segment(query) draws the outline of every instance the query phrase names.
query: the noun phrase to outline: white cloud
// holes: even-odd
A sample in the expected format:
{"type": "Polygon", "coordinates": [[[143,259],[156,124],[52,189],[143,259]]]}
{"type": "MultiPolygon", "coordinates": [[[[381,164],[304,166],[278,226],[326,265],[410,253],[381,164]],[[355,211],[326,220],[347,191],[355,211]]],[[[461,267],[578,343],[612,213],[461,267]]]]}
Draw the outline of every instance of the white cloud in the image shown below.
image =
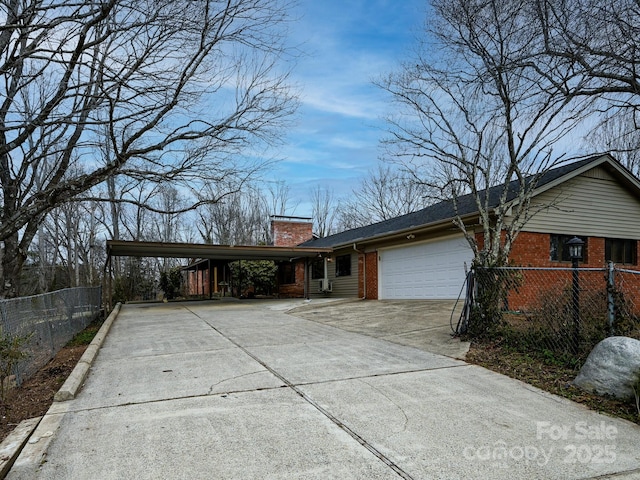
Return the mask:
{"type": "Polygon", "coordinates": [[[300,20],[292,26],[292,45],[299,45],[303,52],[293,70],[292,78],[300,87],[301,107],[298,114],[297,125],[288,132],[288,143],[277,152],[277,156],[284,159],[272,173],[274,178],[286,180],[292,187],[292,193],[303,206],[308,200],[308,193],[316,184],[334,189],[336,195],[347,195],[369,169],[377,163],[379,140],[385,125],[381,119],[388,110],[387,95],[372,82],[396,69],[412,41],[412,32],[422,24],[423,0],[408,0],[401,2],[385,0],[322,0],[300,0],[300,20]]]}
{"type": "Polygon", "coordinates": [[[366,149],[371,147],[371,141],[366,141],[361,138],[343,137],[335,137],[330,140],[330,144],[336,147],[355,150],[362,149],[366,149]]]}

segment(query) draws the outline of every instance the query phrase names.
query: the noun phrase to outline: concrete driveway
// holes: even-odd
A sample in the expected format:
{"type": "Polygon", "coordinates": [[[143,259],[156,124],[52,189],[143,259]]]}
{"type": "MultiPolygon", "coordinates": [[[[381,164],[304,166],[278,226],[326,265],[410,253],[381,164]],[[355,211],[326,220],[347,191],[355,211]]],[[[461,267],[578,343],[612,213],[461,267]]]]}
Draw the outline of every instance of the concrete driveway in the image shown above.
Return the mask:
{"type": "Polygon", "coordinates": [[[423,300],[337,301],[333,302],[313,300],[303,305],[297,306],[286,312],[299,317],[333,326],[352,332],[358,333],[458,359],[465,359],[470,346],[469,342],[463,342],[451,336],[452,332],[451,323],[455,329],[462,307],[462,302],[443,300],[423,300]]]}
{"type": "Polygon", "coordinates": [[[94,363],[83,389],[74,400],[53,404],[9,474],[8,479],[394,479],[533,478],[537,479],[640,478],[640,427],[627,422],[603,416],[522,383],[459,360],[286,314],[286,303],[248,302],[216,302],[124,305],[94,363]]]}

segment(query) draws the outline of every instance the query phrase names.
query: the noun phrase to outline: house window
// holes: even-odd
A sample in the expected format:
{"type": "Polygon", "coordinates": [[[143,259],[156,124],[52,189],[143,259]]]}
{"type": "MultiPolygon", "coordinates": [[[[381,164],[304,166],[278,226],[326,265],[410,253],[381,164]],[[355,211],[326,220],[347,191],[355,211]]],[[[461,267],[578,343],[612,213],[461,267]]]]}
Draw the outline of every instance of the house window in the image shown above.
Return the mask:
{"type": "Polygon", "coordinates": [[[615,263],[635,265],[637,264],[637,241],[628,239],[619,239],[605,238],[605,261],[611,261],[615,263]]]}
{"type": "Polygon", "coordinates": [[[281,263],[279,270],[279,284],[295,284],[296,280],[295,279],[295,264],[291,263],[281,263]]]}
{"type": "Polygon", "coordinates": [[[324,258],[317,258],[312,261],[311,265],[311,278],[315,280],[316,279],[320,279],[324,278],[324,258]]]}
{"type": "Polygon", "coordinates": [[[351,276],[351,254],[336,256],[336,274],[335,272],[336,277],[345,276],[351,276]]]}
{"type": "MultiPolygon", "coordinates": [[[[567,244],[568,241],[575,237],[575,235],[562,235],[552,234],[550,237],[550,260],[555,261],[570,262],[571,258],[569,255],[569,248],[567,244]]],[[[588,246],[587,238],[578,236],[584,243],[582,251],[582,261],[587,264],[587,244],[588,246]]]]}

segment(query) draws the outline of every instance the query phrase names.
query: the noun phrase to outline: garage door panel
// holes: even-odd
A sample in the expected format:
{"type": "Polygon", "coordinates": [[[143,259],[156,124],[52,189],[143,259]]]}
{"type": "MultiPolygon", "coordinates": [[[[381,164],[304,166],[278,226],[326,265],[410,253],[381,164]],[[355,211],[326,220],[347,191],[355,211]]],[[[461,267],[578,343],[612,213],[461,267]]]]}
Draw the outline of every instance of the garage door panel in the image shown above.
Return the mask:
{"type": "Polygon", "coordinates": [[[472,252],[463,236],[380,251],[380,268],[379,272],[380,286],[380,299],[446,299],[457,298],[465,278],[464,264],[470,265],[472,252]]]}

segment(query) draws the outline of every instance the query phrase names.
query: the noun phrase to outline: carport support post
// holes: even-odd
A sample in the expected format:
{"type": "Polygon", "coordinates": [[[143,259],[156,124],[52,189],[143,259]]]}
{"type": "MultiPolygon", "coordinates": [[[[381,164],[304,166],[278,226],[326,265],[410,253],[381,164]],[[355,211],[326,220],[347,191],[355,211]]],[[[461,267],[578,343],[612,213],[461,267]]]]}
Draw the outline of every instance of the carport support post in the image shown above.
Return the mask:
{"type": "Polygon", "coordinates": [[[208,259],[208,281],[209,299],[213,298],[212,297],[212,278],[211,263],[211,259],[208,259]]]}
{"type": "Polygon", "coordinates": [[[303,295],[305,299],[309,299],[309,277],[308,273],[309,267],[309,261],[308,257],[305,257],[304,264],[304,282],[303,280],[304,291],[303,295]]]}
{"type": "Polygon", "coordinates": [[[112,291],[112,277],[113,273],[112,260],[111,254],[108,251],[103,274],[103,286],[102,293],[103,297],[102,301],[106,312],[110,312],[112,308],[112,304],[111,306],[113,296],[112,291]]]}

